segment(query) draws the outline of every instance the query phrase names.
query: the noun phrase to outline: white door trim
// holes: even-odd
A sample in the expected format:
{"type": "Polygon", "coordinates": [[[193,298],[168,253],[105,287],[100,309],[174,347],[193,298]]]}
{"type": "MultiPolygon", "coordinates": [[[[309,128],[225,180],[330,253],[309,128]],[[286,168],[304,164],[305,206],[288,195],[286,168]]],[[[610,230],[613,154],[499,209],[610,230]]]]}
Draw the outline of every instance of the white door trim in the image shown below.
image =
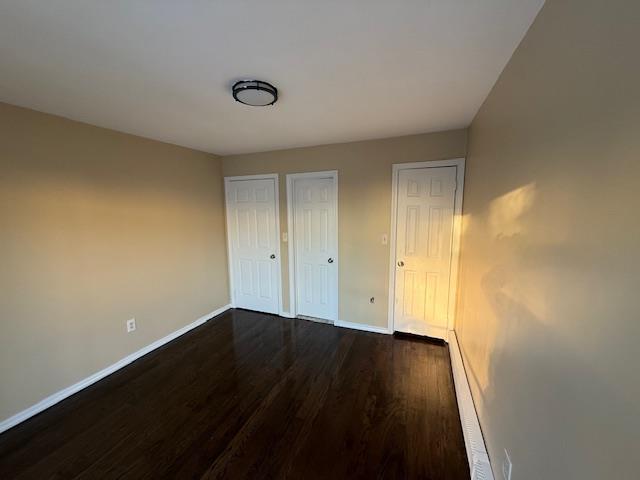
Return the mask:
{"type": "Polygon", "coordinates": [[[276,267],[278,279],[277,285],[278,289],[278,312],[281,316],[283,312],[282,281],[281,252],[280,243],[280,221],[279,198],[279,178],[278,174],[265,174],[261,175],[230,176],[224,177],[225,213],[226,238],[227,238],[227,261],[229,280],[231,307],[236,308],[234,289],[233,264],[229,223],[228,188],[231,181],[252,180],[273,179],[275,184],[275,214],[277,238],[276,245],[276,267]]]}
{"type": "MultiPolygon", "coordinates": [[[[287,212],[288,248],[289,270],[289,314],[294,317],[297,315],[296,294],[295,261],[295,241],[294,237],[295,233],[293,229],[294,215],[293,207],[294,195],[293,184],[296,179],[311,178],[329,178],[333,179],[335,188],[333,189],[334,201],[334,230],[338,237],[337,248],[339,245],[338,214],[338,170],[333,170],[329,171],[324,171],[286,174],[287,212]]],[[[334,309],[331,320],[338,321],[339,299],[339,275],[336,275],[336,299],[334,309]]],[[[337,271],[339,271],[339,266],[340,258],[339,249],[338,247],[335,257],[337,271]]]]}
{"type": "Polygon", "coordinates": [[[452,238],[451,261],[451,271],[449,291],[449,302],[447,315],[449,332],[454,329],[455,321],[455,311],[457,291],[458,268],[460,249],[460,242],[462,223],[462,211],[465,163],[465,158],[457,158],[457,159],[433,161],[393,164],[392,169],[392,202],[390,236],[389,290],[388,303],[388,328],[390,332],[394,332],[396,254],[397,224],[397,189],[399,171],[404,170],[426,168],[449,167],[453,166],[457,167],[456,176],[456,186],[452,238]]]}

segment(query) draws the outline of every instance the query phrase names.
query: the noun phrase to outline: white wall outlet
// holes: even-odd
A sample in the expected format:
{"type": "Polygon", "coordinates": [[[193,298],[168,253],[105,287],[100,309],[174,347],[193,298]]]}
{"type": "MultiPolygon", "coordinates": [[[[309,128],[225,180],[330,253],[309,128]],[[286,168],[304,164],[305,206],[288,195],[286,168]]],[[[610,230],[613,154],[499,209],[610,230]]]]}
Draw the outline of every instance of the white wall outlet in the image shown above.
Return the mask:
{"type": "Polygon", "coordinates": [[[502,465],[502,471],[503,479],[506,480],[511,480],[512,467],[512,463],[509,455],[507,450],[505,448],[504,453],[504,457],[502,465]]]}
{"type": "Polygon", "coordinates": [[[386,233],[384,235],[383,233],[381,237],[382,245],[387,245],[388,243],[388,236],[386,233]]]}
{"type": "Polygon", "coordinates": [[[127,333],[130,333],[136,330],[136,322],[135,318],[126,321],[126,327],[127,333]]]}
{"type": "Polygon", "coordinates": [[[288,240],[288,232],[282,232],[282,240],[283,242],[287,242],[288,240]]]}

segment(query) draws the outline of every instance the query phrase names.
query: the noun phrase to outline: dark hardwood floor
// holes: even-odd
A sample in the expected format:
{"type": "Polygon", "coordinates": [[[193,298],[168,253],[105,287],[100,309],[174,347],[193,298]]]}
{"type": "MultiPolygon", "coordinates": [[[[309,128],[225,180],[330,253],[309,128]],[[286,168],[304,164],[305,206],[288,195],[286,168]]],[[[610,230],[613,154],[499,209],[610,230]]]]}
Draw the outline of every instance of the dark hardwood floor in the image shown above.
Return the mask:
{"type": "Polygon", "coordinates": [[[216,318],[0,436],[0,479],[203,478],[248,479],[277,478],[308,479],[469,479],[469,473],[455,397],[447,347],[414,340],[344,329],[308,321],[287,319],[234,309],[216,318]]]}

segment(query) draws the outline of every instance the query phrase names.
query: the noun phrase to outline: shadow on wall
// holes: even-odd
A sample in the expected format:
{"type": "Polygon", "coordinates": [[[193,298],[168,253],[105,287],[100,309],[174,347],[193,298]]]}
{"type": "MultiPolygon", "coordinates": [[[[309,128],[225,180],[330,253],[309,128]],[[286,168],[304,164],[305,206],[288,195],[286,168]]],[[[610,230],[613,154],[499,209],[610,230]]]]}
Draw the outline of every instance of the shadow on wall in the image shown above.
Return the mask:
{"type": "Polygon", "coordinates": [[[463,234],[473,246],[474,256],[465,255],[462,274],[466,288],[462,295],[460,331],[461,344],[484,434],[495,449],[489,452],[495,469],[500,468],[504,454],[500,447],[507,448],[516,469],[539,472],[542,478],[607,478],[610,471],[594,472],[594,465],[607,465],[615,455],[623,463],[626,452],[610,451],[596,440],[600,430],[613,430],[633,437],[632,425],[619,416],[610,419],[608,411],[639,411],[636,403],[622,395],[622,389],[594,359],[592,350],[601,332],[579,332],[582,337],[591,337],[587,343],[576,341],[573,329],[593,329],[593,298],[588,294],[598,290],[598,281],[623,282],[612,267],[599,269],[599,279],[584,278],[583,272],[593,269],[595,251],[577,249],[567,227],[549,230],[539,227],[548,206],[539,211],[541,200],[535,183],[528,183],[489,201],[484,210],[465,213],[463,234]],[[496,424],[496,418],[512,432],[517,431],[517,438],[506,438],[503,428],[489,428],[496,424]],[[557,453],[554,459],[542,459],[550,444],[554,445],[557,453]],[[583,465],[575,465],[574,458],[589,458],[583,465]]]}

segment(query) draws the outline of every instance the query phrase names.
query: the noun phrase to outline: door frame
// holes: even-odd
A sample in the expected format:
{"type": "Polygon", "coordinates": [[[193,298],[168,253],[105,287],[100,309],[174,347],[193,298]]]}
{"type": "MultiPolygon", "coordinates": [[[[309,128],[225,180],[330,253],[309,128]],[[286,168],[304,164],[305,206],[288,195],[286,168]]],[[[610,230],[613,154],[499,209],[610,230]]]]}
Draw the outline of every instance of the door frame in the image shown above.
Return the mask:
{"type": "Polygon", "coordinates": [[[335,257],[336,270],[335,279],[335,303],[331,320],[335,322],[339,321],[338,317],[339,307],[339,272],[340,256],[339,252],[338,207],[338,170],[331,170],[329,171],[322,171],[287,174],[286,179],[287,209],[288,255],[289,287],[289,312],[291,316],[297,317],[297,302],[296,281],[295,274],[296,268],[294,217],[294,182],[298,179],[321,178],[331,178],[334,183],[333,199],[334,211],[334,229],[336,237],[336,250],[335,257]]]}
{"type": "Polygon", "coordinates": [[[278,315],[282,315],[283,311],[282,280],[282,262],[280,240],[280,219],[279,196],[279,174],[264,174],[261,175],[225,176],[224,180],[225,219],[228,267],[230,298],[231,307],[236,308],[233,268],[233,257],[232,253],[229,220],[228,189],[230,183],[234,181],[253,180],[260,180],[273,179],[275,184],[275,211],[276,233],[276,254],[277,258],[276,267],[278,279],[277,285],[278,291],[278,315]]]}
{"type": "Polygon", "coordinates": [[[456,190],[454,200],[451,259],[451,271],[449,287],[449,303],[447,311],[447,331],[454,330],[455,320],[455,311],[457,295],[458,274],[462,223],[462,210],[465,168],[465,158],[457,158],[455,159],[407,163],[393,164],[392,169],[392,199],[390,233],[389,287],[388,306],[388,327],[389,333],[394,333],[396,274],[397,213],[398,193],[398,184],[399,172],[403,170],[445,167],[457,167],[456,176],[456,190]]]}

